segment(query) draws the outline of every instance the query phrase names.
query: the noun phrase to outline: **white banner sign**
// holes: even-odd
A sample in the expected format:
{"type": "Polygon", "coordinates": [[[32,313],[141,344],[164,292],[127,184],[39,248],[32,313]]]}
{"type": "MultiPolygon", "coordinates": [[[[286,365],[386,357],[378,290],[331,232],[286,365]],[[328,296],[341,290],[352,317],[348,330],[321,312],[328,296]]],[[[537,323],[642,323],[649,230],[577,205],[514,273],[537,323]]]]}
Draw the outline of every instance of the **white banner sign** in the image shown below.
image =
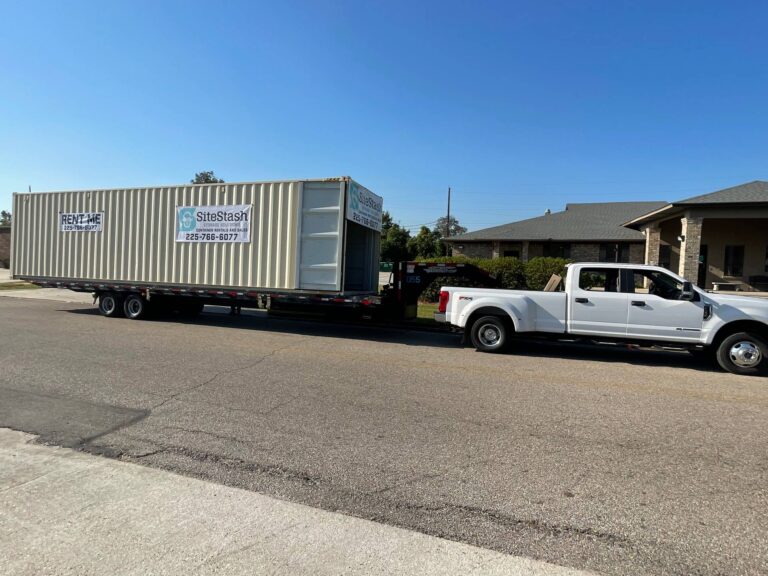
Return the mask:
{"type": "Polygon", "coordinates": [[[101,232],[103,227],[104,212],[84,212],[82,213],[59,213],[59,231],[66,232],[88,232],[90,231],[101,232]]]}
{"type": "Polygon", "coordinates": [[[347,198],[347,219],[377,231],[381,231],[382,225],[383,203],[382,197],[376,195],[362,186],[350,180],[347,198]]]}
{"type": "Polygon", "coordinates": [[[176,242],[226,242],[233,243],[250,241],[251,223],[251,211],[252,205],[222,205],[218,206],[181,206],[176,208],[176,242]]]}

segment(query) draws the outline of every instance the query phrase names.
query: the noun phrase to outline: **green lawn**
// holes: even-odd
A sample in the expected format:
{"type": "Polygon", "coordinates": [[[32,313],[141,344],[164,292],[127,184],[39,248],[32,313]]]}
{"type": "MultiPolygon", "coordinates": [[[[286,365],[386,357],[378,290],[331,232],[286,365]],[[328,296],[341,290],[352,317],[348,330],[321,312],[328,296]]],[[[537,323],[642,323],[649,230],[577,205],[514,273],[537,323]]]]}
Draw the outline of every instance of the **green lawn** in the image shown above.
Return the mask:
{"type": "Polygon", "coordinates": [[[427,303],[419,302],[417,310],[417,318],[420,320],[427,320],[434,321],[434,315],[438,308],[438,303],[427,303]]]}

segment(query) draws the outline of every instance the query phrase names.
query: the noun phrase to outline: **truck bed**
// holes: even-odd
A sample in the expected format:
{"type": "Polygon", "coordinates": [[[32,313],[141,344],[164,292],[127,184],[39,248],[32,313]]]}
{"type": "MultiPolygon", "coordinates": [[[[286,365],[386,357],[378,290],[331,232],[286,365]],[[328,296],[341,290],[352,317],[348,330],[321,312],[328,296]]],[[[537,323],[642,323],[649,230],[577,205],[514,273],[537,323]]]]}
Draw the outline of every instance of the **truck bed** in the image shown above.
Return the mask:
{"type": "MultiPolygon", "coordinates": [[[[565,292],[549,292],[529,290],[490,289],[482,288],[460,288],[446,287],[442,289],[451,292],[451,298],[460,301],[470,301],[477,297],[482,296],[485,303],[489,306],[498,306],[510,312],[516,322],[517,330],[521,332],[535,332],[566,333],[567,296],[565,292]],[[526,305],[515,305],[514,300],[510,296],[518,296],[521,303],[526,305]]],[[[450,323],[458,323],[458,319],[447,316],[446,321],[450,323]]]]}

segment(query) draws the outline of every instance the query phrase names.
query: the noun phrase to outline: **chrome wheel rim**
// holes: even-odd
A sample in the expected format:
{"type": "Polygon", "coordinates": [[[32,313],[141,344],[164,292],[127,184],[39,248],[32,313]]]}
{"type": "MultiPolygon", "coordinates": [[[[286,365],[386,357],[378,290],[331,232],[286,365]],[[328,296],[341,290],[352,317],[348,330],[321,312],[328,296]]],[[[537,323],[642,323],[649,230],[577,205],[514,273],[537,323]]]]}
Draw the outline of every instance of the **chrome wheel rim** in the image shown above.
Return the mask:
{"type": "Polygon", "coordinates": [[[134,298],[128,302],[127,308],[129,315],[133,317],[141,314],[142,310],[142,304],[138,299],[134,298]]]}
{"type": "Polygon", "coordinates": [[[729,357],[732,363],[738,367],[749,368],[759,365],[762,360],[762,353],[759,347],[753,341],[739,341],[732,346],[729,351],[729,357]]]}
{"type": "Polygon", "coordinates": [[[498,327],[492,324],[483,324],[478,331],[478,339],[485,347],[493,347],[498,346],[501,340],[501,332],[498,327]]]}
{"type": "Polygon", "coordinates": [[[114,297],[110,296],[105,296],[107,297],[103,297],[101,302],[102,312],[108,315],[113,313],[116,307],[116,303],[114,297]]]}

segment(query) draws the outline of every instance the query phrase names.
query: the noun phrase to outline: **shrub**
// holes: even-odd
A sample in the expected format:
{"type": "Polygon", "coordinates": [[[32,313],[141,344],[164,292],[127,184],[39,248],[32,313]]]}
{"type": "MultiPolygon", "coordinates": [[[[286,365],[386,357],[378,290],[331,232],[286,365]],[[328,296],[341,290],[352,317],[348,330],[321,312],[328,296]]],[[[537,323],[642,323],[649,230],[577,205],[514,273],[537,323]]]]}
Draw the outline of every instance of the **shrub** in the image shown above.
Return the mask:
{"type": "MultiPolygon", "coordinates": [[[[461,256],[454,257],[439,257],[426,259],[426,261],[440,263],[453,262],[458,263],[462,262],[474,265],[486,271],[500,280],[500,287],[506,289],[519,289],[542,290],[546,285],[553,273],[564,277],[568,260],[561,258],[537,257],[525,263],[516,258],[508,257],[489,259],[469,258],[461,256]]],[[[440,277],[433,280],[420,296],[420,300],[433,303],[439,299],[439,291],[441,286],[457,286],[480,287],[480,284],[463,277],[440,277]]]]}
{"type": "Polygon", "coordinates": [[[502,288],[509,289],[522,289],[526,287],[525,268],[524,264],[518,259],[513,257],[502,257],[494,259],[478,259],[474,264],[490,273],[500,280],[502,288]]]}
{"type": "Polygon", "coordinates": [[[569,260],[561,258],[538,257],[530,260],[525,264],[525,278],[528,289],[533,290],[542,290],[546,285],[548,281],[553,274],[557,274],[564,277],[566,268],[569,260]]]}
{"type": "MultiPolygon", "coordinates": [[[[516,258],[508,257],[493,259],[473,259],[461,256],[449,257],[429,258],[428,262],[447,263],[466,263],[474,265],[499,279],[502,288],[513,289],[525,287],[524,267],[522,262],[516,258]]],[[[441,286],[457,286],[478,287],[482,285],[463,277],[438,277],[431,282],[421,295],[420,300],[433,303],[439,299],[439,291],[441,286]]]]}

